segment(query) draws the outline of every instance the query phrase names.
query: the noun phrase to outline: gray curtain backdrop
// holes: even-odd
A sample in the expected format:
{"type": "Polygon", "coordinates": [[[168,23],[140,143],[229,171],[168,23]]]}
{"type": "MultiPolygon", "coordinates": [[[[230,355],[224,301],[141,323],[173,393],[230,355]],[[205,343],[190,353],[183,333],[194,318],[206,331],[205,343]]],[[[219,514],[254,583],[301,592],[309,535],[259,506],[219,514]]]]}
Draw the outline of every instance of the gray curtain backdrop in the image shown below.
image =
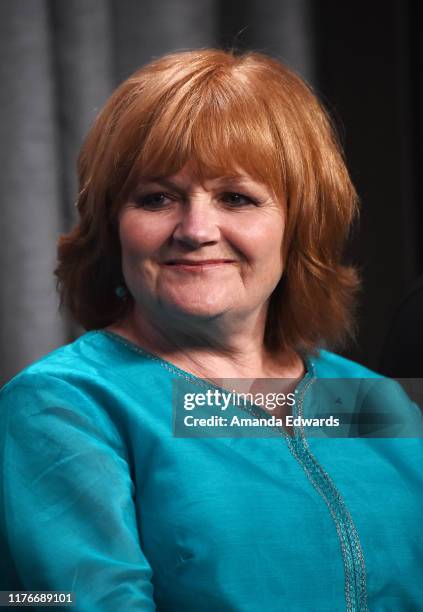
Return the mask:
{"type": "Polygon", "coordinates": [[[81,142],[94,117],[113,89],[143,63],[170,51],[209,46],[235,46],[242,49],[257,49],[285,60],[314,86],[333,112],[343,132],[350,164],[365,209],[364,228],[351,247],[351,256],[362,266],[366,282],[362,314],[363,334],[349,354],[370,365],[375,365],[394,305],[419,270],[421,256],[413,223],[416,216],[415,182],[410,159],[415,157],[407,94],[417,96],[410,88],[411,76],[400,62],[406,61],[409,37],[407,3],[380,3],[387,27],[384,52],[377,51],[379,34],[372,33],[372,24],[380,29],[381,17],[377,11],[366,20],[360,7],[341,9],[339,3],[308,0],[111,0],[0,0],[0,73],[1,77],[0,158],[0,228],[0,385],[31,362],[78,335],[82,330],[59,314],[53,276],[57,238],[75,222],[76,173],[75,162],[81,142]],[[382,76],[377,72],[384,65],[382,76]]]}

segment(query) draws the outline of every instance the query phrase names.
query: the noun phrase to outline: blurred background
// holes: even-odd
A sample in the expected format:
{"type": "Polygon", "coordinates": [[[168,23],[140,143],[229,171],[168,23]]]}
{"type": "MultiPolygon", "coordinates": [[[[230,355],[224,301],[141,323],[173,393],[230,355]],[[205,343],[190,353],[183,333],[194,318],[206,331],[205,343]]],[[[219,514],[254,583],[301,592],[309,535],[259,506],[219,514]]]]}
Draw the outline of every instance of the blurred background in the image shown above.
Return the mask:
{"type": "Polygon", "coordinates": [[[86,131],[112,90],[142,64],[167,52],[200,47],[219,46],[262,51],[285,61],[310,83],[335,120],[345,148],[348,165],[362,203],[361,221],[348,249],[348,259],[360,267],[364,281],[359,314],[359,333],[357,342],[344,351],[345,355],[378,370],[394,311],[402,298],[423,271],[422,218],[423,92],[423,4],[409,0],[386,0],[343,2],[327,0],[0,0],[0,161],[0,227],[0,385],[26,365],[76,336],[78,329],[59,313],[53,275],[57,237],[75,223],[76,176],[75,167],[78,151],[86,131]]]}

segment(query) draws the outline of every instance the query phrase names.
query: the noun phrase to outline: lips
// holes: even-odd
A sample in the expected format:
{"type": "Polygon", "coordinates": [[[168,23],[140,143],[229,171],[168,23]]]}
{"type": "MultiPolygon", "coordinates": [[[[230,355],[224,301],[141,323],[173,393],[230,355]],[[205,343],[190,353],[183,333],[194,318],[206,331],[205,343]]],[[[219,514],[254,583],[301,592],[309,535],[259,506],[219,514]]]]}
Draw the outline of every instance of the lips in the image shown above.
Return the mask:
{"type": "Polygon", "coordinates": [[[170,260],[165,262],[166,265],[172,265],[195,266],[199,266],[212,265],[228,263],[233,263],[233,260],[227,259],[217,259],[197,260],[179,259],[170,260]]]}
{"type": "Polygon", "coordinates": [[[202,260],[180,259],[173,259],[175,260],[170,260],[160,265],[169,270],[179,274],[206,274],[230,268],[235,262],[234,260],[224,259],[206,259],[202,260]]]}

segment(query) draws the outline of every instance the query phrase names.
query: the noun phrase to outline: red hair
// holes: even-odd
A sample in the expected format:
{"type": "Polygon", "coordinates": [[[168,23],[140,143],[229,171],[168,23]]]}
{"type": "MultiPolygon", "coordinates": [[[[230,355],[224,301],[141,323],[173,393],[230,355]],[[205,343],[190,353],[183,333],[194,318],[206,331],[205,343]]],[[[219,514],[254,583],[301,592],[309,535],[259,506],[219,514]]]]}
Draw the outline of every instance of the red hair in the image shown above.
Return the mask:
{"type": "Polygon", "coordinates": [[[230,51],[203,49],[167,55],[146,65],[121,84],[104,106],[84,142],[78,161],[80,191],[77,202],[80,219],[75,228],[59,239],[57,275],[62,305],[66,305],[75,319],[88,329],[105,327],[128,314],[133,305],[132,297],[123,302],[116,297],[115,288],[123,281],[117,223],[118,211],[140,176],[163,176],[177,173],[189,160],[194,160],[202,176],[228,175],[240,168],[269,187],[287,203],[287,220],[284,241],[284,273],[270,300],[264,343],[269,351],[276,353],[291,348],[300,351],[313,351],[319,344],[334,345],[353,332],[352,309],[359,282],[355,270],[342,263],[343,248],[352,222],[358,210],[356,193],[349,177],[335,132],[323,107],[303,80],[276,59],[254,52],[238,55],[230,51]]]}

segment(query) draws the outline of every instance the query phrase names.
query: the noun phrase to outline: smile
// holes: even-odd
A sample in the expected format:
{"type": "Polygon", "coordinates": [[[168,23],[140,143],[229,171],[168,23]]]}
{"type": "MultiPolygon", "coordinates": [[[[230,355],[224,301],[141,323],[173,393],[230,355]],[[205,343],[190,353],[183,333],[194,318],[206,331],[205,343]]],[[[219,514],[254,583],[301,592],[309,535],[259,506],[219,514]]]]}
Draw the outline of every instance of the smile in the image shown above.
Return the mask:
{"type": "Polygon", "coordinates": [[[162,266],[175,271],[199,272],[221,268],[224,266],[235,263],[234,261],[230,260],[204,260],[200,261],[178,260],[174,260],[160,265],[162,266]]]}

